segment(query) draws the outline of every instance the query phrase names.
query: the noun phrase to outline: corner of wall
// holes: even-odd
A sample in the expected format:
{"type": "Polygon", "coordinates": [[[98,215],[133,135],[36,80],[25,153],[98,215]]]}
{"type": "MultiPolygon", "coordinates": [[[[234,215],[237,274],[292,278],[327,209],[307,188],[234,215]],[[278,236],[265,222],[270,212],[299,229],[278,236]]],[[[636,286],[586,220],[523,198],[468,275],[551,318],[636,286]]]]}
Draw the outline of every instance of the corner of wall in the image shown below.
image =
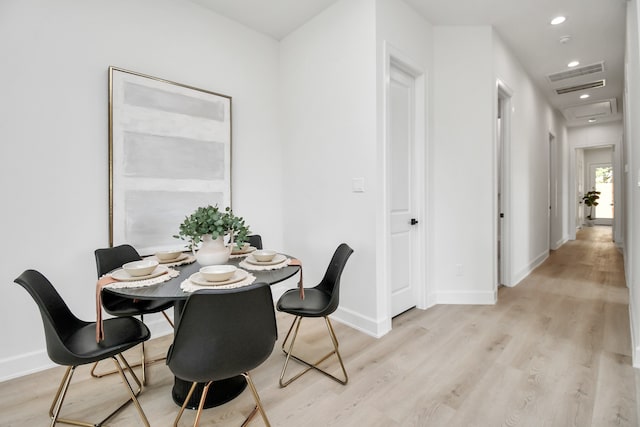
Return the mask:
{"type": "Polygon", "coordinates": [[[372,318],[361,315],[361,314],[343,307],[339,307],[331,317],[337,321],[375,338],[379,338],[391,331],[389,319],[386,318],[377,320],[372,318]]]}

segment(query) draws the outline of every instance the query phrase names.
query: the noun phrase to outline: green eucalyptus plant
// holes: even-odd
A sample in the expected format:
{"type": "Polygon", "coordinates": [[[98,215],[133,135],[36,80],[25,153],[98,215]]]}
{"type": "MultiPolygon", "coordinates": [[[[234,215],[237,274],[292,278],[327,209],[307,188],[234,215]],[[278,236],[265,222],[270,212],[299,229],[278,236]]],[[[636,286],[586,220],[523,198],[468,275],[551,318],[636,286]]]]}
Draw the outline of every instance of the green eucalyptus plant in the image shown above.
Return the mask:
{"type": "Polygon", "coordinates": [[[202,236],[209,234],[214,240],[220,237],[230,235],[230,244],[235,243],[239,249],[246,240],[250,231],[243,218],[234,215],[230,207],[226,207],[223,212],[217,206],[210,206],[203,207],[199,207],[180,224],[179,229],[179,233],[172,237],[188,241],[190,250],[202,241],[202,236]]]}

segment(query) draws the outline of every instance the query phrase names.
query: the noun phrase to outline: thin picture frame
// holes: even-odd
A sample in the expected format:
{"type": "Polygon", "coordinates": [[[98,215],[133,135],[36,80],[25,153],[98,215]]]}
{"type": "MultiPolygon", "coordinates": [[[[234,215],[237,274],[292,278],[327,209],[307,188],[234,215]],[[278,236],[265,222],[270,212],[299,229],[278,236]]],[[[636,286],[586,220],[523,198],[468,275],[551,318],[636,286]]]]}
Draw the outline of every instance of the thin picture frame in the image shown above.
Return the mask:
{"type": "Polygon", "coordinates": [[[109,66],[109,246],[127,243],[135,247],[141,255],[149,255],[161,250],[185,249],[184,241],[174,238],[182,221],[199,206],[217,205],[221,208],[231,206],[231,154],[232,136],[231,97],[218,93],[115,67],[109,66]]]}

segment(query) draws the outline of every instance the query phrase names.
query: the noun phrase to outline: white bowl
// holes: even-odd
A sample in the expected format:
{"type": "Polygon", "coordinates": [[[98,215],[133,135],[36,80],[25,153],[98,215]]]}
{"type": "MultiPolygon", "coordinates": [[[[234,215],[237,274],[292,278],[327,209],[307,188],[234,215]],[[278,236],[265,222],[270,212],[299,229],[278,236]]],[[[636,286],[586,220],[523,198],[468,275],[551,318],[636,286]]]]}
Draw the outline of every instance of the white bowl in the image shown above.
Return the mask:
{"type": "Polygon", "coordinates": [[[177,250],[175,251],[160,251],[155,253],[155,256],[161,261],[170,261],[176,259],[180,256],[182,252],[177,250]]]}
{"type": "Polygon", "coordinates": [[[250,245],[249,243],[243,243],[239,249],[236,243],[232,243],[234,244],[230,245],[232,250],[232,253],[237,252],[242,252],[248,250],[248,249],[250,245]]]}
{"type": "Polygon", "coordinates": [[[272,261],[276,254],[277,254],[276,251],[270,250],[257,250],[252,253],[252,254],[255,259],[261,262],[267,262],[272,261]]]}
{"type": "Polygon", "coordinates": [[[152,273],[159,264],[158,261],[152,260],[143,260],[130,262],[123,265],[122,267],[130,276],[136,277],[148,275],[152,273]]]}
{"type": "Polygon", "coordinates": [[[210,265],[212,266],[201,267],[199,271],[203,278],[208,281],[215,282],[219,282],[227,280],[231,278],[236,271],[237,267],[230,265],[210,265]]]}

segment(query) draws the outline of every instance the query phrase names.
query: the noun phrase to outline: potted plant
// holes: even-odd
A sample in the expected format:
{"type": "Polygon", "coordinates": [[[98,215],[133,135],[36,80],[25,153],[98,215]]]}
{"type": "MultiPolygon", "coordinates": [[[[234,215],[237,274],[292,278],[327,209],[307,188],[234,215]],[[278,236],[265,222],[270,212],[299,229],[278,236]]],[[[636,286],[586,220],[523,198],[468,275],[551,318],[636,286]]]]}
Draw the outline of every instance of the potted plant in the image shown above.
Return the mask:
{"type": "Polygon", "coordinates": [[[205,207],[199,207],[190,215],[186,217],[179,227],[179,233],[173,237],[188,241],[189,247],[194,253],[198,262],[202,265],[222,264],[227,261],[234,243],[240,248],[247,239],[249,228],[242,217],[235,216],[229,206],[222,210],[215,206],[210,205],[205,207]],[[224,237],[229,235],[229,246],[225,246],[224,237]],[[195,253],[196,246],[202,242],[200,249],[195,253]]]}
{"type": "Polygon", "coordinates": [[[589,213],[586,218],[587,220],[587,225],[592,226],[594,218],[593,215],[593,208],[598,205],[598,200],[600,197],[601,192],[592,189],[582,196],[582,200],[585,204],[587,206],[590,208],[589,213]]]}

